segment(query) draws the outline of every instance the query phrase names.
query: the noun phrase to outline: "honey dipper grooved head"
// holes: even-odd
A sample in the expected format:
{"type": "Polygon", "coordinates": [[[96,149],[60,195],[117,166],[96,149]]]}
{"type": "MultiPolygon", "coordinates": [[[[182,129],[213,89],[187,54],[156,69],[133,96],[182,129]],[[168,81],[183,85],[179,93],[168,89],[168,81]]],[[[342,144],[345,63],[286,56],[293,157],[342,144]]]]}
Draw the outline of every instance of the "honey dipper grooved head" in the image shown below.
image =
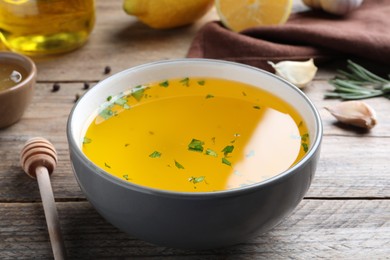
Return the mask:
{"type": "Polygon", "coordinates": [[[46,167],[50,175],[53,171],[57,164],[57,154],[55,149],[53,145],[49,141],[44,138],[40,137],[36,137],[27,141],[24,146],[20,154],[20,162],[23,169],[31,178],[36,178],[36,168],[40,166],[46,167]]]}

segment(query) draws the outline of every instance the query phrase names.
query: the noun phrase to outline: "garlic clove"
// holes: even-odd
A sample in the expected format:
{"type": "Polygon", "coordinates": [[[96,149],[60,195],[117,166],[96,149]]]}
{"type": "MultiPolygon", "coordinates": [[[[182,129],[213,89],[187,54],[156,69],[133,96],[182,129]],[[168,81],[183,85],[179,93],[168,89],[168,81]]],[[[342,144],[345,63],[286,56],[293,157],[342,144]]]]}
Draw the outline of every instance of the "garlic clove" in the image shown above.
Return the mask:
{"type": "Polygon", "coordinates": [[[280,76],[285,79],[299,88],[303,88],[314,79],[317,71],[317,67],[314,64],[313,58],[309,60],[304,62],[296,61],[283,61],[275,64],[269,60],[268,63],[276,70],[276,75],[280,76]]]}
{"type": "Polygon", "coordinates": [[[320,0],[320,4],[323,10],[329,13],[335,14],[338,15],[344,15],[355,9],[361,5],[363,1],[364,0],[320,0]]]}
{"type": "Polygon", "coordinates": [[[343,123],[363,128],[370,129],[374,127],[377,123],[376,114],[372,107],[362,101],[345,101],[331,107],[325,107],[337,120],[343,123]]]}
{"type": "Polygon", "coordinates": [[[332,14],[339,15],[344,15],[357,8],[363,3],[363,0],[302,0],[305,5],[310,7],[314,9],[319,9],[332,14]]]}
{"type": "Polygon", "coordinates": [[[321,1],[319,0],[303,0],[304,4],[314,9],[322,9],[321,5],[321,1]]]}

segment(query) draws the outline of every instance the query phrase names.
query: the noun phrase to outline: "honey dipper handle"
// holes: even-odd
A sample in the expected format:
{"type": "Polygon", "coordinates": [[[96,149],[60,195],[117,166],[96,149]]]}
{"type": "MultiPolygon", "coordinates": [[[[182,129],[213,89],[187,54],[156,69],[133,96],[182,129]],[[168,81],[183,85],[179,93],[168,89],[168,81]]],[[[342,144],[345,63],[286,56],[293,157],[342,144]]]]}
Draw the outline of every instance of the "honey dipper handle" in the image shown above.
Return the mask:
{"type": "Polygon", "coordinates": [[[66,259],[66,253],[64,244],[61,233],[60,228],[59,220],[54,198],[48,171],[44,166],[38,166],[35,171],[38,182],[41,197],[48,229],[50,239],[54,256],[54,259],[59,260],[66,259]]]}

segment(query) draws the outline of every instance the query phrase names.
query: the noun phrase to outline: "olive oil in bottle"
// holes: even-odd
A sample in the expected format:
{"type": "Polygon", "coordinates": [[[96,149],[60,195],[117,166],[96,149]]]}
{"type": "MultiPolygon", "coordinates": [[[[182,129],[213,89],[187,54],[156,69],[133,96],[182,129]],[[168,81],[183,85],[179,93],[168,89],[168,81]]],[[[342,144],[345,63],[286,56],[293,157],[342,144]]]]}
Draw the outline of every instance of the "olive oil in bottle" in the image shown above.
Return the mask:
{"type": "Polygon", "coordinates": [[[88,38],[93,28],[95,20],[95,13],[94,0],[0,0],[0,37],[6,47],[17,52],[32,56],[56,54],[73,50],[84,44],[88,38]]]}

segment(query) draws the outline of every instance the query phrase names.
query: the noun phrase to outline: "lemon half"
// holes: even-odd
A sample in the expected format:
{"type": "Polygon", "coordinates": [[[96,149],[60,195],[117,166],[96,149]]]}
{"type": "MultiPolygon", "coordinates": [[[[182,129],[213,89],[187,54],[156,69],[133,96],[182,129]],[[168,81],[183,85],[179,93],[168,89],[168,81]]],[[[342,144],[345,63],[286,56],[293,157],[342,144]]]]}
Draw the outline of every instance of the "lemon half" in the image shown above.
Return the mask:
{"type": "Polygon", "coordinates": [[[291,13],[293,0],[215,0],[215,3],[217,11],[222,23],[228,28],[234,31],[238,32],[252,27],[264,25],[279,25],[286,22],[291,13]]]}

